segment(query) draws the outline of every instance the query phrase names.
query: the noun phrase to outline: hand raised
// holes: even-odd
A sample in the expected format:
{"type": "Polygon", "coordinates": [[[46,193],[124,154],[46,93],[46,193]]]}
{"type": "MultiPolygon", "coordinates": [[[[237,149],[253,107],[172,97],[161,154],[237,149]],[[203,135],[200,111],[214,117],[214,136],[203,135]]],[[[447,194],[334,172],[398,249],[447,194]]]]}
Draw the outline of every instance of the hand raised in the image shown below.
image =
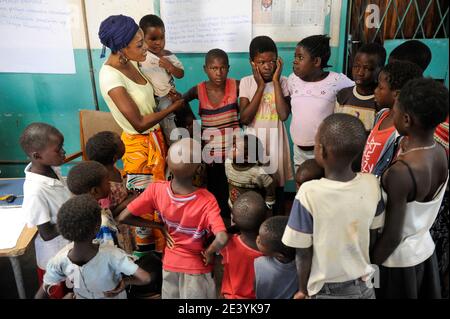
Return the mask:
{"type": "Polygon", "coordinates": [[[281,58],[282,57],[278,57],[276,65],[276,69],[273,76],[273,81],[278,81],[280,80],[283,68],[283,62],[281,58]]]}
{"type": "Polygon", "coordinates": [[[258,86],[258,87],[263,86],[265,86],[265,83],[263,78],[258,68],[254,62],[251,62],[253,74],[255,80],[258,86]]]}

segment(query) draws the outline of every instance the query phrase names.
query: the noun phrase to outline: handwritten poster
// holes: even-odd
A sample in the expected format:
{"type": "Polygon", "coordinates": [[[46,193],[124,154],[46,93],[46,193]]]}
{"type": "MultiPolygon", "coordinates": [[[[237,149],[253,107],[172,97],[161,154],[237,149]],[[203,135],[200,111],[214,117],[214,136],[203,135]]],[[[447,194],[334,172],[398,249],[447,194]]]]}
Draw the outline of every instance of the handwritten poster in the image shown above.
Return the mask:
{"type": "Polygon", "coordinates": [[[59,73],[68,74],[75,73],[75,66],[70,25],[71,11],[66,0],[0,0],[0,72],[31,73],[59,73]]]}
{"type": "Polygon", "coordinates": [[[253,26],[253,36],[263,35],[267,35],[271,37],[276,41],[281,42],[298,42],[303,38],[311,35],[324,33],[325,16],[328,9],[327,0],[252,0],[253,26]]]}
{"type": "Polygon", "coordinates": [[[154,14],[154,6],[152,0],[85,0],[88,25],[89,37],[91,48],[100,49],[104,46],[100,42],[98,34],[101,22],[112,15],[117,15],[121,14],[132,17],[137,24],[143,16],[149,14],[154,14]]]}
{"type": "Polygon", "coordinates": [[[220,48],[228,52],[247,52],[252,36],[252,4],[251,0],[161,0],[161,17],[165,23],[166,31],[166,46],[168,50],[176,52],[194,52],[203,53],[215,48],[220,48]]]}

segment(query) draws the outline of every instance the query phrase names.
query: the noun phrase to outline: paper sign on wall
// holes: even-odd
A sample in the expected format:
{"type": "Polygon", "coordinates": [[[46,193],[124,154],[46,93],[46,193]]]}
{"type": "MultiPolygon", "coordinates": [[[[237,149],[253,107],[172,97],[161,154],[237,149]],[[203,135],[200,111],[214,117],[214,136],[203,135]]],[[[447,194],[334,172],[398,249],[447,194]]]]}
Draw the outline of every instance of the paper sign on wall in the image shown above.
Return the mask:
{"type": "Polygon", "coordinates": [[[251,40],[252,26],[251,22],[252,16],[252,4],[250,0],[161,0],[161,16],[165,24],[166,30],[166,46],[168,50],[176,52],[199,52],[203,53],[215,48],[220,48],[228,52],[247,52],[249,44],[251,40]]]}
{"type": "Polygon", "coordinates": [[[118,15],[120,14],[132,17],[137,24],[143,16],[150,14],[154,14],[154,6],[152,0],[101,0],[103,1],[95,0],[85,0],[90,44],[92,49],[100,49],[104,46],[100,42],[98,34],[101,22],[112,15],[118,15]]]}
{"type": "Polygon", "coordinates": [[[253,26],[253,36],[264,35],[270,36],[274,41],[281,42],[298,42],[303,38],[311,35],[324,33],[325,16],[328,8],[326,0],[252,0],[253,26]]]}
{"type": "Polygon", "coordinates": [[[66,0],[2,0],[0,4],[0,33],[1,37],[0,46],[0,72],[31,73],[57,73],[70,74],[75,73],[75,65],[70,24],[71,12],[66,0]]]}

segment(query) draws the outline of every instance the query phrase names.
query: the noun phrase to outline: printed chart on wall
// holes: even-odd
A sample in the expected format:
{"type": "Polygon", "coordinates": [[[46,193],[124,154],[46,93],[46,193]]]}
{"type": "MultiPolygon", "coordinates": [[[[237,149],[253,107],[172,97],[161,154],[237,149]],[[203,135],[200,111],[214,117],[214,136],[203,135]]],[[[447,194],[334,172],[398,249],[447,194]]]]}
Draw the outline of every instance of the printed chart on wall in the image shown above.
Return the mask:
{"type": "Polygon", "coordinates": [[[253,36],[266,35],[271,37],[278,42],[296,42],[305,37],[315,34],[322,34],[324,31],[325,16],[327,8],[327,0],[252,0],[253,26],[253,36]]]}
{"type": "Polygon", "coordinates": [[[220,48],[228,52],[247,52],[252,34],[251,16],[252,4],[251,0],[161,0],[160,5],[161,17],[165,23],[167,48],[172,51],[179,52],[204,53],[214,48],[220,48]]]}
{"type": "Polygon", "coordinates": [[[66,0],[9,0],[0,2],[0,32],[1,36],[0,47],[0,72],[37,73],[57,73],[70,74],[75,73],[75,66],[70,25],[71,11],[66,0]]]}

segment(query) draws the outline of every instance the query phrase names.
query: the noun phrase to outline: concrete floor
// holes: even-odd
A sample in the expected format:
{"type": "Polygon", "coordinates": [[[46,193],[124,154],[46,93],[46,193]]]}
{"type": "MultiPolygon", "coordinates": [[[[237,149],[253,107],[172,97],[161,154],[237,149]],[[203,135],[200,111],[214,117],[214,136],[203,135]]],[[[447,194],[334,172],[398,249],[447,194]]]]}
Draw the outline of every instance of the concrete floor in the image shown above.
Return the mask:
{"type": "MultiPolygon", "coordinates": [[[[25,254],[19,257],[19,260],[22,272],[23,279],[26,296],[28,298],[33,298],[38,288],[37,268],[35,256],[34,243],[31,242],[25,254]]],[[[19,297],[12,267],[9,258],[3,256],[0,260],[0,299],[17,299],[19,297]]]]}

